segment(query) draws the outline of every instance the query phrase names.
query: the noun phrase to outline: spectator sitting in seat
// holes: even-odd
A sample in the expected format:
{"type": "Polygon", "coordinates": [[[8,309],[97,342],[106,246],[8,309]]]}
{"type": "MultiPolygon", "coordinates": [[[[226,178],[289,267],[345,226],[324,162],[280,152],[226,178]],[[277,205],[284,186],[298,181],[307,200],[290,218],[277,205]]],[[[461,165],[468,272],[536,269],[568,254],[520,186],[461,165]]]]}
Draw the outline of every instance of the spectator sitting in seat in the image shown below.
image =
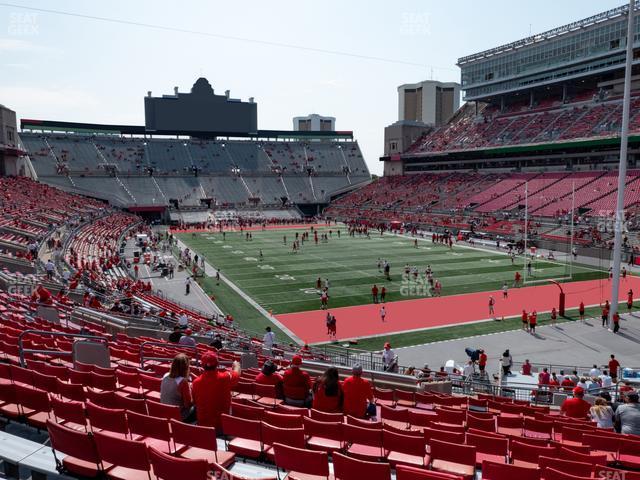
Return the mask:
{"type": "Polygon", "coordinates": [[[334,367],[329,367],[316,381],[313,391],[313,397],[312,408],[326,412],[337,413],[342,411],[343,401],[343,392],[339,380],[338,370],[334,367]]]}
{"type": "Polygon", "coordinates": [[[283,390],[285,403],[289,405],[301,407],[308,407],[311,403],[311,380],[309,374],[300,368],[303,362],[302,356],[298,355],[294,355],[292,359],[290,367],[283,373],[283,390]]]}
{"type": "Polygon", "coordinates": [[[611,406],[609,406],[606,399],[600,397],[595,400],[594,406],[590,410],[590,416],[592,420],[596,422],[598,428],[605,428],[609,429],[614,426],[613,421],[614,412],[611,406]]]}
{"type": "Polygon", "coordinates": [[[277,369],[277,365],[270,360],[266,360],[263,365],[261,373],[257,375],[255,379],[255,383],[265,385],[274,385],[276,388],[278,398],[283,398],[282,392],[283,382],[283,377],[278,373],[276,373],[277,369]]]}
{"type": "Polygon", "coordinates": [[[191,422],[195,420],[195,413],[192,400],[191,389],[189,382],[190,360],[185,354],[181,353],[174,357],[170,371],[165,374],[161,382],[160,399],[161,403],[169,405],[179,406],[181,415],[183,421],[191,422]]]}
{"type": "Polygon", "coordinates": [[[615,416],[615,426],[616,430],[623,434],[640,435],[640,405],[638,392],[634,391],[628,391],[625,395],[625,403],[621,405],[616,409],[615,416]]]}
{"type": "Polygon", "coordinates": [[[562,414],[568,417],[578,419],[586,419],[591,409],[591,404],[584,400],[584,389],[578,386],[573,389],[573,398],[569,398],[565,399],[561,407],[562,414]]]}
{"type": "Polygon", "coordinates": [[[344,395],[343,412],[346,415],[351,415],[357,418],[363,418],[367,412],[369,405],[373,403],[373,391],[370,382],[362,377],[362,366],[359,364],[355,364],[352,369],[352,375],[344,380],[342,387],[344,395]]]}
{"type": "Polygon", "coordinates": [[[175,325],[173,331],[169,336],[168,338],[169,342],[177,344],[182,336],[181,328],[177,325],[175,325]]]}
{"type": "Polygon", "coordinates": [[[178,342],[178,344],[186,346],[191,346],[195,347],[196,345],[196,341],[192,336],[192,330],[190,329],[186,329],[183,336],[181,336],[178,342]]]}
{"type": "Polygon", "coordinates": [[[218,370],[219,363],[217,354],[210,352],[206,352],[201,359],[201,364],[205,372],[194,380],[192,391],[198,425],[215,427],[218,431],[222,431],[221,414],[229,413],[231,401],[231,389],[238,383],[241,371],[239,362],[235,361],[230,371],[225,369],[218,370]]]}

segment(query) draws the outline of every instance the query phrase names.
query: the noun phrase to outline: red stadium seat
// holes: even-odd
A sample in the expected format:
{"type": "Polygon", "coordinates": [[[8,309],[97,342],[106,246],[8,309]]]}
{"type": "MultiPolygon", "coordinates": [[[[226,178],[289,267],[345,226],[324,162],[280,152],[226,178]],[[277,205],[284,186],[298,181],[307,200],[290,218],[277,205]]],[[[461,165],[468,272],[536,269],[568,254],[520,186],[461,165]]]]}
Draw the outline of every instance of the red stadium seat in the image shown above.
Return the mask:
{"type": "Polygon", "coordinates": [[[329,422],[344,422],[344,415],[341,413],[329,413],[314,409],[310,409],[310,418],[318,421],[329,422]]]}
{"type": "Polygon", "coordinates": [[[389,480],[391,477],[390,465],[388,463],[370,462],[348,457],[339,453],[335,452],[332,457],[333,461],[335,480],[360,480],[364,479],[389,480]]]}
{"type": "Polygon", "coordinates": [[[481,418],[473,414],[469,413],[467,416],[467,428],[472,429],[480,430],[488,432],[496,432],[497,430],[496,420],[495,417],[489,418],[481,418]]]}
{"type": "Polygon", "coordinates": [[[163,418],[153,417],[131,411],[127,411],[127,417],[130,434],[133,440],[141,441],[158,450],[165,453],[172,453],[171,438],[171,433],[168,420],[163,418]]]}
{"type": "Polygon", "coordinates": [[[288,472],[287,478],[306,478],[313,477],[329,479],[330,475],[328,461],[328,456],[326,452],[312,451],[278,443],[274,443],[273,447],[275,462],[278,469],[282,469],[288,472]]]}
{"type": "Polygon", "coordinates": [[[349,424],[345,424],[343,428],[344,439],[347,444],[346,452],[350,456],[369,461],[376,461],[384,457],[382,437],[382,430],[374,428],[366,428],[349,424]]]}
{"type": "Polygon", "coordinates": [[[555,447],[549,447],[532,445],[519,441],[512,441],[510,446],[511,450],[511,457],[514,465],[533,468],[538,466],[538,460],[540,456],[551,456],[555,455],[556,449],[555,447]]]}
{"type": "Polygon", "coordinates": [[[71,400],[82,402],[86,401],[86,393],[84,389],[83,385],[79,384],[68,383],[64,381],[59,378],[56,379],[57,384],[56,393],[61,397],[71,400]]]}
{"type": "Polygon", "coordinates": [[[85,408],[84,404],[80,402],[65,400],[64,401],[54,397],[51,400],[53,414],[57,422],[64,425],[68,428],[85,432],[87,431],[85,408]]]}
{"type": "Polygon", "coordinates": [[[172,438],[174,443],[173,450],[179,457],[190,459],[204,459],[212,466],[217,464],[226,467],[233,463],[235,457],[235,453],[226,451],[219,451],[217,447],[217,438],[215,428],[209,427],[192,425],[175,420],[170,420],[172,438]]]}
{"type": "Polygon", "coordinates": [[[460,476],[466,479],[471,479],[475,476],[476,451],[476,447],[460,444],[454,444],[437,440],[431,440],[430,444],[431,466],[433,470],[460,476]]]}
{"type": "Polygon", "coordinates": [[[430,458],[426,453],[425,442],[423,436],[411,436],[395,433],[385,429],[383,431],[383,440],[384,456],[394,469],[398,465],[404,465],[425,467],[430,463],[430,458]]]}
{"type": "Polygon", "coordinates": [[[309,418],[303,417],[304,432],[307,437],[307,448],[314,450],[323,451],[330,453],[337,450],[339,451],[343,449],[343,429],[344,423],[340,422],[327,422],[319,421],[309,418]]]}
{"type": "Polygon", "coordinates": [[[301,449],[305,449],[305,441],[304,430],[301,428],[281,428],[270,425],[268,423],[262,422],[261,429],[263,448],[264,453],[267,459],[274,462],[275,456],[273,446],[275,443],[279,443],[301,449]]]}
{"type": "Polygon", "coordinates": [[[558,470],[552,468],[548,468],[543,472],[544,480],[584,480],[593,479],[590,475],[585,477],[577,476],[558,470]]]}
{"type": "Polygon", "coordinates": [[[302,416],[298,415],[282,414],[267,410],[264,413],[262,420],[270,425],[277,427],[284,428],[302,428],[303,426],[302,416]]]}
{"type": "Polygon", "coordinates": [[[52,421],[47,421],[47,428],[51,445],[57,466],[59,471],[64,472],[84,477],[94,477],[98,476],[100,459],[97,450],[93,437],[85,433],[57,424],[52,421]],[[65,455],[62,459],[58,458],[57,452],[65,455]]]}
{"type": "Polygon", "coordinates": [[[222,422],[223,430],[226,437],[232,437],[227,442],[227,450],[237,453],[238,455],[255,459],[260,458],[263,452],[261,436],[261,422],[254,420],[250,420],[234,417],[224,414],[221,416],[222,422]]]}
{"type": "Polygon", "coordinates": [[[169,419],[182,420],[181,415],[180,408],[177,406],[164,404],[148,399],[146,401],[147,410],[149,415],[161,418],[169,419]]]}
{"type": "Polygon", "coordinates": [[[487,461],[485,460],[482,464],[482,480],[509,480],[513,479],[524,480],[540,480],[540,471],[537,467],[535,468],[524,467],[510,464],[487,461]]]}
{"type": "Polygon", "coordinates": [[[509,442],[507,438],[498,438],[484,434],[479,434],[467,433],[466,438],[466,444],[476,448],[476,465],[479,467],[485,461],[490,461],[496,463],[505,463],[509,455],[509,442]]]}
{"type": "Polygon", "coordinates": [[[94,432],[93,434],[99,457],[108,478],[114,480],[132,480],[145,479],[152,480],[151,467],[148,456],[146,444],[142,442],[118,438],[111,435],[99,432],[94,432]]]}
{"type": "Polygon", "coordinates": [[[86,405],[89,422],[92,432],[102,431],[109,432],[113,434],[118,434],[122,437],[126,437],[129,432],[128,424],[125,410],[121,409],[111,409],[98,406],[89,401],[86,405]]]}
{"type": "Polygon", "coordinates": [[[463,480],[462,477],[445,473],[428,470],[421,468],[402,465],[398,465],[396,468],[396,480],[463,480]]]}
{"type": "Polygon", "coordinates": [[[159,480],[209,480],[209,466],[206,460],[177,458],[157,450],[153,447],[149,447],[148,453],[154,476],[159,480]]]}
{"type": "Polygon", "coordinates": [[[540,456],[538,460],[538,464],[542,473],[542,477],[546,479],[545,470],[551,468],[561,471],[568,474],[580,477],[590,477],[593,471],[593,465],[589,463],[571,461],[567,459],[561,459],[550,457],[540,456]]]}
{"type": "Polygon", "coordinates": [[[633,436],[628,439],[621,440],[620,444],[618,461],[621,466],[632,469],[640,470],[640,440],[636,440],[637,437],[633,436]]]}

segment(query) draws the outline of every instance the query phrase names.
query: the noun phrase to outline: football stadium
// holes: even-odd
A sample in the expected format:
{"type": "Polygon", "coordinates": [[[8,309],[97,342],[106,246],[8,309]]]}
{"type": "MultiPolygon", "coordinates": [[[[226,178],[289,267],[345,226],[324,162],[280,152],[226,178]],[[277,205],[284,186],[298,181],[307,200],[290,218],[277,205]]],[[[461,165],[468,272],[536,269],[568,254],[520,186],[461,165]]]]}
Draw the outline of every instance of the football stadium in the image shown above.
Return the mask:
{"type": "MultiPolygon", "coordinates": [[[[441,52],[418,45],[442,29],[427,13],[403,12],[400,33],[375,34],[387,19],[375,5],[366,26],[353,26],[371,48],[331,48],[342,33],[322,27],[327,11],[264,12],[261,23],[305,20],[264,38],[241,36],[240,9],[227,6],[216,15],[208,4],[189,28],[178,26],[194,12],[144,12],[72,5],[0,4],[9,29],[0,36],[0,51],[7,55],[0,100],[0,479],[279,479],[390,480],[580,480],[591,479],[640,480],[640,2],[598,10],[592,5],[558,6],[558,24],[516,38],[510,25],[488,32],[483,22],[466,23],[462,41],[449,32],[441,52]],[[405,60],[413,48],[433,63],[445,56],[451,67],[430,67],[431,78],[408,84],[428,65],[405,60]],[[128,69],[127,47],[165,55],[160,71],[155,58],[128,69]],[[341,115],[294,115],[311,104],[341,115]],[[213,15],[216,27],[198,29],[205,13],[213,15]],[[342,71],[339,79],[322,80],[321,69],[342,71]],[[73,59],[59,43],[77,39],[73,59]],[[91,66],[85,57],[103,49],[101,63],[91,66]],[[309,39],[289,41],[308,27],[309,39]],[[165,86],[159,95],[142,82],[165,86]],[[70,88],[77,76],[87,90],[70,88]],[[323,47],[312,38],[330,33],[323,47]],[[391,51],[376,42],[391,39],[391,51]]],[[[485,2],[479,19],[505,17],[497,2],[485,2]]],[[[532,11],[530,21],[551,21],[532,11]]],[[[456,24],[450,11],[441,24],[456,24]]]]}

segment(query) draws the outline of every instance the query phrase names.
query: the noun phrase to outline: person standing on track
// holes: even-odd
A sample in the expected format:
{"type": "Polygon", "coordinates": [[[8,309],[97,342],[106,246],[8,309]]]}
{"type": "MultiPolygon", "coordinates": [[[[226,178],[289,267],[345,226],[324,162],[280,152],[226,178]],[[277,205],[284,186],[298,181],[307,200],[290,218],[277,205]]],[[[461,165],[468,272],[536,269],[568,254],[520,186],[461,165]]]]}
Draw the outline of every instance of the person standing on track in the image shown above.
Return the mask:
{"type": "Polygon", "coordinates": [[[507,299],[508,297],[508,289],[507,282],[504,282],[503,285],[502,289],[503,295],[503,299],[507,299]]]}
{"type": "Polygon", "coordinates": [[[381,321],[384,323],[386,320],[386,310],[384,305],[382,305],[379,312],[380,314],[381,321]]]}
{"type": "Polygon", "coordinates": [[[495,318],[495,314],[494,310],[495,300],[493,296],[490,296],[489,298],[488,305],[489,311],[489,315],[491,318],[495,318]]]}

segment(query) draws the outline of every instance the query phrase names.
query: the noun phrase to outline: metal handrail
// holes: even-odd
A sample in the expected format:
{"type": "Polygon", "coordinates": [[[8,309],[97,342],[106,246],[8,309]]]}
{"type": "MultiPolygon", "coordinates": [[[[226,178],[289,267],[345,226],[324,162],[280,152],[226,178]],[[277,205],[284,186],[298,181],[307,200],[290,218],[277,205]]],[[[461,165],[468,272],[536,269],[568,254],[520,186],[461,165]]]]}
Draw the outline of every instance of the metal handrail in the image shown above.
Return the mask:
{"type": "Polygon", "coordinates": [[[152,341],[146,341],[141,343],[139,348],[140,352],[140,365],[143,370],[144,366],[146,360],[163,362],[164,361],[172,361],[174,357],[160,357],[144,356],[144,349],[147,345],[154,346],[159,346],[163,348],[172,348],[178,350],[186,349],[189,350],[194,350],[195,354],[192,359],[199,365],[199,354],[197,346],[174,344],[166,342],[152,341]]]}
{"type": "Polygon", "coordinates": [[[108,339],[101,336],[82,334],[76,334],[60,332],[54,332],[32,329],[28,329],[20,333],[18,337],[18,342],[20,362],[22,367],[26,367],[25,357],[25,353],[37,353],[49,355],[73,356],[73,351],[69,352],[60,350],[32,349],[25,349],[23,343],[23,337],[28,334],[46,335],[56,337],[61,337],[82,338],[96,341],[103,342],[108,346],[108,339]]]}

